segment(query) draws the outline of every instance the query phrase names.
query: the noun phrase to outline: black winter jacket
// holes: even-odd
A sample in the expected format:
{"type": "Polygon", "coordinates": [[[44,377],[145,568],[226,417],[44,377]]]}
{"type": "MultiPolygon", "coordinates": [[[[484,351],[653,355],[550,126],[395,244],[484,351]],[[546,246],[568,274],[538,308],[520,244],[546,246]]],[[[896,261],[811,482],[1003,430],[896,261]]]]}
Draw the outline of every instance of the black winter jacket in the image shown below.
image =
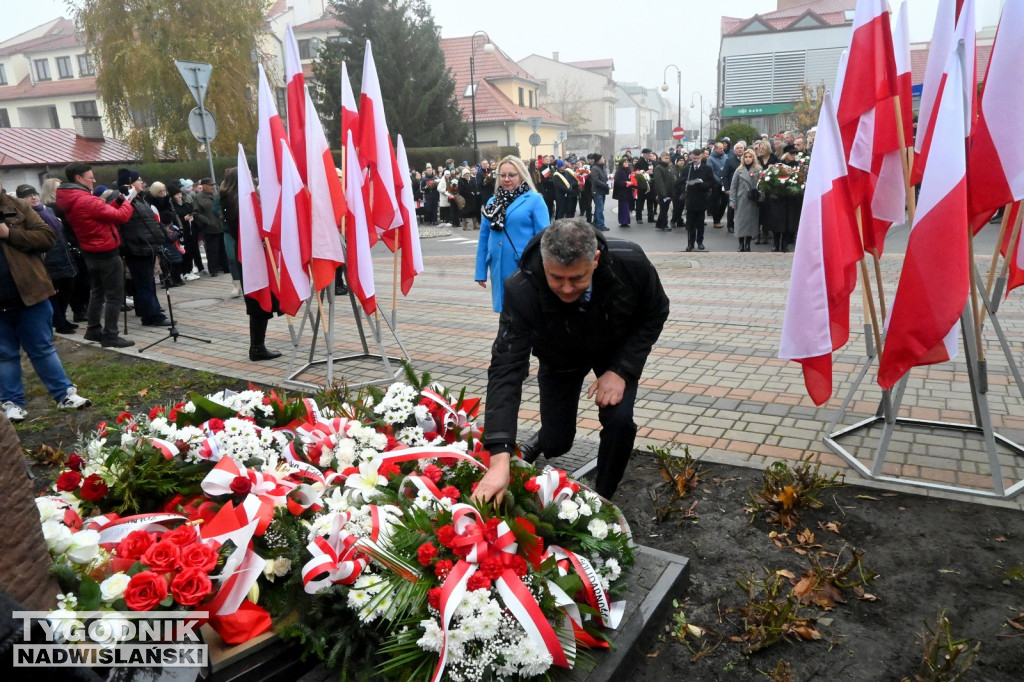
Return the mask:
{"type": "Polygon", "coordinates": [[[131,202],[135,210],[129,220],[118,227],[121,234],[121,243],[123,252],[130,256],[144,256],[157,255],[161,246],[165,244],[167,239],[166,233],[158,222],[151,205],[139,195],[131,202]]]}
{"type": "Polygon", "coordinates": [[[587,304],[565,304],[548,288],[541,260],[540,245],[541,234],[536,235],[524,249],[519,270],[505,280],[505,298],[488,372],[485,441],[489,446],[515,443],[523,380],[528,376],[530,352],[544,365],[560,370],[594,370],[598,375],[612,370],[628,382],[639,379],[650,351],[660,334],[669,312],[669,301],[655,269],[639,246],[631,242],[615,239],[607,240],[598,232],[597,237],[601,255],[593,277],[591,296],[587,304]]]}

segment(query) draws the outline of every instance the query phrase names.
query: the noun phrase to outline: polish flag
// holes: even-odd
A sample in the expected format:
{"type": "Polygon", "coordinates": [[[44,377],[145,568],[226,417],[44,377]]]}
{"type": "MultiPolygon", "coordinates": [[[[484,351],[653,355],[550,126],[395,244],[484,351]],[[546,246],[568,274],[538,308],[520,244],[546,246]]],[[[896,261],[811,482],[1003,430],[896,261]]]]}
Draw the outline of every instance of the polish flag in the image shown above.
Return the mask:
{"type": "Polygon", "coordinates": [[[857,280],[857,264],[863,253],[852,214],[846,162],[831,92],[824,95],[818,122],[813,163],[809,167],[788,294],[779,357],[801,363],[807,392],[816,405],[822,405],[831,398],[833,388],[832,353],[842,347],[849,339],[849,300],[857,280]]]}
{"type": "Polygon", "coordinates": [[[887,0],[857,0],[847,64],[837,105],[837,117],[847,158],[854,203],[861,208],[865,249],[880,254],[883,249],[886,232],[892,224],[905,222],[905,196],[899,140],[899,128],[894,99],[898,93],[896,66],[887,0]]]}
{"type": "Polygon", "coordinates": [[[1004,6],[992,51],[979,108],[980,113],[968,156],[969,208],[975,233],[982,228],[999,207],[1024,199],[1024,121],[1020,119],[1024,106],[1024,89],[1021,85],[1021,47],[1024,43],[1024,2],[1008,2],[1004,6]]]}
{"type": "Polygon", "coordinates": [[[289,141],[296,165],[303,183],[308,183],[306,152],[306,85],[298,48],[291,25],[287,23],[284,47],[284,59],[286,75],[286,95],[289,141]]]}
{"type": "Polygon", "coordinates": [[[302,182],[286,139],[282,137],[279,141],[282,156],[281,213],[281,245],[279,261],[280,285],[279,304],[281,312],[295,316],[302,304],[310,295],[310,283],[306,267],[310,259],[310,219],[311,211],[309,194],[302,182]]]}
{"type": "Polygon", "coordinates": [[[938,8],[929,51],[919,105],[917,135],[915,141],[915,157],[911,177],[911,184],[916,185],[922,181],[925,166],[930,149],[934,125],[935,109],[941,93],[941,87],[944,70],[950,53],[954,47],[954,37],[958,9],[958,0],[939,0],[938,8]]]}
{"type": "Polygon", "coordinates": [[[282,169],[281,151],[277,141],[286,136],[283,124],[276,108],[274,97],[262,66],[259,65],[258,119],[259,125],[257,136],[257,171],[260,183],[260,197],[262,209],[262,228],[265,237],[270,237],[272,248],[275,252],[280,250],[281,177],[282,169]]]}
{"type": "Polygon", "coordinates": [[[239,142],[237,159],[239,236],[238,240],[239,258],[242,270],[243,291],[246,296],[258,302],[261,308],[269,313],[272,309],[271,292],[271,280],[266,251],[261,234],[261,214],[259,200],[244,151],[242,146],[239,142]]]}
{"type": "Polygon", "coordinates": [[[399,226],[401,220],[396,193],[389,135],[384,110],[382,94],[370,43],[367,39],[365,51],[359,111],[360,131],[359,152],[362,166],[368,167],[368,181],[370,189],[370,214],[379,234],[399,226]]]}
{"type": "Polygon", "coordinates": [[[1006,296],[1014,289],[1024,284],[1024,240],[1020,236],[1020,226],[1017,227],[1017,238],[1013,240],[1013,229],[1021,218],[1020,214],[1022,206],[1021,201],[1016,201],[1008,208],[1007,225],[1001,250],[1003,257],[1007,259],[1008,271],[1006,289],[1006,296]]]}
{"type": "Polygon", "coordinates": [[[347,209],[344,193],[324,131],[308,91],[308,87],[304,87],[305,107],[305,155],[308,162],[307,181],[311,204],[311,242],[310,261],[314,290],[319,291],[334,282],[336,268],[345,263],[339,227],[347,209]]]}
{"type": "MultiPolygon", "coordinates": [[[[402,226],[398,228],[400,236],[400,247],[402,251],[401,266],[401,292],[407,296],[416,276],[424,271],[418,225],[416,219],[416,206],[411,185],[407,182],[403,182],[400,198],[400,209],[402,220],[402,226]]],[[[403,178],[409,178],[410,171],[404,141],[402,135],[398,135],[397,166],[399,176],[403,178]]]]}
{"type": "Polygon", "coordinates": [[[908,11],[908,3],[904,2],[900,7],[893,30],[893,45],[897,76],[898,92],[900,98],[901,118],[904,135],[904,147],[912,146],[914,142],[913,135],[913,108],[911,56],[908,11]]]}
{"type": "Polygon", "coordinates": [[[917,211],[910,235],[903,267],[887,326],[888,330],[878,372],[878,384],[887,391],[913,367],[947,361],[957,356],[958,321],[969,295],[968,221],[965,141],[967,137],[969,109],[965,106],[963,87],[964,44],[961,40],[956,50],[951,50],[944,75],[945,83],[934,115],[932,161],[926,166],[917,211]]]}
{"type": "MultiPolygon", "coordinates": [[[[341,139],[343,143],[347,140],[350,130],[355,139],[360,139],[359,116],[358,106],[352,90],[346,63],[342,61],[341,70],[341,139]]],[[[352,163],[358,163],[353,158],[352,163]]]]}
{"type": "MultiPolygon", "coordinates": [[[[346,234],[347,280],[352,291],[360,302],[367,315],[372,314],[377,308],[373,275],[373,265],[368,235],[367,214],[364,203],[365,197],[362,174],[358,172],[346,172],[346,196],[348,209],[346,234]]],[[[349,159],[357,159],[352,133],[350,131],[346,144],[346,153],[349,159]]]]}

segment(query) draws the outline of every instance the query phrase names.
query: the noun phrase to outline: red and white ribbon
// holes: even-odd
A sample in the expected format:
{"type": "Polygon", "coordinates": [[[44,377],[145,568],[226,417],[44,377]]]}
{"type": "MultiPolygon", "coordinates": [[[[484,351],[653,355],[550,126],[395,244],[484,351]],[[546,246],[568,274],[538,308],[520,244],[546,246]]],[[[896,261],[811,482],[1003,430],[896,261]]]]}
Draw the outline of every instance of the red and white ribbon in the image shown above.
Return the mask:
{"type": "Polygon", "coordinates": [[[90,518],[83,523],[83,528],[89,530],[96,530],[100,532],[99,544],[118,543],[132,532],[138,530],[162,532],[170,530],[170,527],[180,522],[187,522],[188,518],[180,514],[162,513],[147,513],[124,517],[119,517],[115,512],[104,515],[90,518]]]}
{"type": "Polygon", "coordinates": [[[548,549],[548,555],[554,556],[559,565],[561,574],[565,574],[563,561],[568,560],[583,583],[583,591],[585,602],[600,613],[596,624],[614,629],[618,627],[624,613],[625,601],[611,602],[607,593],[601,584],[600,577],[594,567],[587,559],[561,547],[552,545],[548,549]]]}
{"type": "Polygon", "coordinates": [[[328,537],[318,536],[306,546],[312,557],[302,568],[302,578],[305,593],[313,594],[334,584],[351,585],[367,566],[370,560],[366,554],[359,551],[361,539],[343,529],[352,516],[349,512],[335,514],[328,537]]]}
{"type": "Polygon", "coordinates": [[[252,550],[251,541],[262,522],[262,504],[258,497],[250,494],[238,508],[230,502],[224,505],[214,518],[200,527],[200,533],[204,541],[215,541],[223,544],[230,540],[235,548],[227,558],[222,571],[217,577],[222,586],[208,608],[218,615],[228,615],[237,611],[263,570],[266,562],[252,550]]]}
{"type": "Polygon", "coordinates": [[[558,504],[564,500],[568,499],[579,490],[579,485],[569,480],[565,471],[548,467],[541,473],[529,480],[537,484],[539,488],[537,492],[541,507],[546,507],[552,504],[558,504]]]}

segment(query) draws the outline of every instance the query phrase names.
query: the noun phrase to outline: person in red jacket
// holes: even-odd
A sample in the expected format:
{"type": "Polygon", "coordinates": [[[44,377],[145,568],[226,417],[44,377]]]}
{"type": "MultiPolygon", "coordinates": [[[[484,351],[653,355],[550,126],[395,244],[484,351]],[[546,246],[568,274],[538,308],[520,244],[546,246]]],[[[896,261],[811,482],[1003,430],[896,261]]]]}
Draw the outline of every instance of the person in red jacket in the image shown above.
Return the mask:
{"type": "Polygon", "coordinates": [[[91,165],[75,161],[65,168],[66,181],[58,187],[56,195],[57,206],[62,210],[78,241],[90,274],[90,298],[88,308],[88,325],[84,338],[91,341],[100,341],[102,346],[123,348],[134,345],[134,342],[120,337],[117,330],[118,318],[124,298],[124,266],[120,257],[121,241],[118,225],[127,221],[135,213],[131,202],[136,192],[133,188],[127,197],[115,193],[109,203],[91,193],[96,181],[91,165]]]}

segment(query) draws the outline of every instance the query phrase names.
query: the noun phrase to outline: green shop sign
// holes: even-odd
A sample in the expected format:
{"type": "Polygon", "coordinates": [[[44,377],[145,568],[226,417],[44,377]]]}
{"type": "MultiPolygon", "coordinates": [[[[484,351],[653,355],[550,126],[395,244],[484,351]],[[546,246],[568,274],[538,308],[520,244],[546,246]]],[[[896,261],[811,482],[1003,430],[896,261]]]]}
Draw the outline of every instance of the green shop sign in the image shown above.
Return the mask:
{"type": "Polygon", "coordinates": [[[794,110],[795,105],[792,103],[784,103],[782,104],[754,105],[734,107],[723,107],[720,112],[720,116],[723,118],[747,116],[762,116],[788,113],[794,110]]]}

